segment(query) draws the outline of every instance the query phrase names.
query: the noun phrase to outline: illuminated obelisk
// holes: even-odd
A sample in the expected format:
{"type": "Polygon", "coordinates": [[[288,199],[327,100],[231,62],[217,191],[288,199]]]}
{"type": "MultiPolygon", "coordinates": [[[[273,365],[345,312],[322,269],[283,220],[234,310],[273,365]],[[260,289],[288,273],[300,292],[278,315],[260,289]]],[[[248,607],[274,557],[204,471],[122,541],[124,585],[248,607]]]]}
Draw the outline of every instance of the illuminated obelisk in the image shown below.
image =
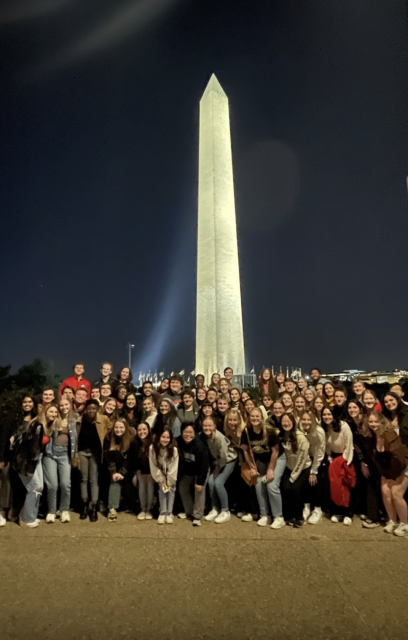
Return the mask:
{"type": "Polygon", "coordinates": [[[212,75],[200,102],[199,157],[197,276],[196,341],[196,373],[204,374],[208,385],[212,373],[217,372],[222,374],[225,367],[231,366],[236,374],[245,374],[245,364],[240,282],[233,177],[231,142],[228,99],[216,77],[212,75]]]}

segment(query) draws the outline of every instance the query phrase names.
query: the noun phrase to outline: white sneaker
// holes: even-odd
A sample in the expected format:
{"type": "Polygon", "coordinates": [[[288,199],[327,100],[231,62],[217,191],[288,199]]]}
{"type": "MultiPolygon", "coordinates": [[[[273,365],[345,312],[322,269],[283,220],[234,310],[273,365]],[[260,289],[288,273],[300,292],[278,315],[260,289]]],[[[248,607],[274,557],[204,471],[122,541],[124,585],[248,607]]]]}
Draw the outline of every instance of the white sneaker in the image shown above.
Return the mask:
{"type": "Polygon", "coordinates": [[[238,511],[240,512],[236,512],[238,513],[236,514],[239,519],[240,519],[244,516],[244,512],[238,511]]]}
{"type": "Polygon", "coordinates": [[[55,523],[56,515],[52,513],[48,513],[46,517],[46,523],[55,523]]]}
{"type": "Polygon", "coordinates": [[[262,527],[266,526],[271,523],[267,521],[270,519],[266,516],[263,516],[258,519],[257,524],[258,526],[262,526],[262,527]]]}
{"type": "Polygon", "coordinates": [[[253,517],[252,514],[248,513],[249,514],[244,515],[241,517],[241,521],[246,522],[251,522],[253,521],[253,517]]]}
{"type": "Polygon", "coordinates": [[[174,523],[174,519],[172,514],[168,514],[167,516],[166,514],[166,518],[165,520],[166,524],[172,524],[174,523]]]}
{"type": "Polygon", "coordinates": [[[396,529],[398,525],[394,521],[390,520],[389,520],[384,528],[384,532],[389,533],[393,533],[395,529],[396,529]]]}
{"type": "Polygon", "coordinates": [[[204,519],[207,521],[211,522],[213,521],[218,517],[219,513],[216,509],[212,509],[207,515],[204,519]]]}
{"type": "Polygon", "coordinates": [[[335,523],[339,523],[340,521],[339,516],[335,515],[332,515],[331,518],[331,522],[335,523]]]}
{"type": "Polygon", "coordinates": [[[271,528],[274,529],[279,529],[285,526],[285,522],[283,517],[276,517],[271,525],[271,528]]]}
{"type": "Polygon", "coordinates": [[[150,511],[146,511],[148,512],[145,512],[145,519],[148,520],[152,520],[153,518],[153,517],[150,511]]]}
{"type": "Polygon", "coordinates": [[[402,537],[407,535],[408,533],[408,525],[403,523],[400,523],[395,529],[393,533],[396,536],[402,537]]]}
{"type": "Polygon", "coordinates": [[[0,510],[0,527],[2,527],[6,525],[6,523],[5,512],[2,510],[0,510]]]}
{"type": "Polygon", "coordinates": [[[192,526],[201,526],[201,520],[197,519],[194,519],[192,524],[194,525],[192,526]]]}
{"type": "Polygon", "coordinates": [[[215,523],[224,523],[230,520],[230,512],[228,511],[222,511],[214,520],[215,523]]]}
{"type": "Polygon", "coordinates": [[[352,520],[351,518],[346,516],[347,517],[344,517],[343,521],[343,525],[347,526],[351,526],[352,522],[352,520]]]}
{"type": "Polygon", "coordinates": [[[187,518],[187,514],[183,512],[182,512],[178,514],[178,518],[182,519],[186,519],[187,518]]]}
{"type": "Polygon", "coordinates": [[[63,523],[69,523],[70,521],[70,513],[67,511],[62,511],[61,513],[60,522],[63,523]]]}
{"type": "Polygon", "coordinates": [[[321,508],[315,508],[311,514],[307,521],[308,523],[314,525],[321,521],[322,515],[322,513],[321,508]]]}
{"type": "Polygon", "coordinates": [[[158,518],[158,524],[165,524],[166,520],[166,515],[162,514],[160,514],[158,518]]]}
{"type": "Polygon", "coordinates": [[[20,526],[30,528],[37,528],[39,525],[39,520],[34,520],[36,521],[29,523],[27,523],[23,522],[20,518],[19,522],[20,526]]]}
{"type": "Polygon", "coordinates": [[[146,518],[146,512],[142,511],[138,514],[137,519],[140,520],[145,520],[146,518]]]}
{"type": "Polygon", "coordinates": [[[311,514],[310,504],[306,504],[304,505],[303,514],[303,518],[305,521],[308,520],[308,519],[311,514]]]}

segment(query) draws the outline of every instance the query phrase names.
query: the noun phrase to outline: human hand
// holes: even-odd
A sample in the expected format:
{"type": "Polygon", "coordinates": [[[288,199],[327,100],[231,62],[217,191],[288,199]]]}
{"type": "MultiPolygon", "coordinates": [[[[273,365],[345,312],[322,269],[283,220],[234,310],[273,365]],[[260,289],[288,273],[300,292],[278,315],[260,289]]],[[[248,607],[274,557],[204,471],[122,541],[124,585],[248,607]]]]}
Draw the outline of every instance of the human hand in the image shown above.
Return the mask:
{"type": "Polygon", "coordinates": [[[370,474],[369,470],[368,465],[363,462],[361,464],[361,469],[362,473],[365,478],[369,478],[370,476],[370,474]]]}
{"type": "Polygon", "coordinates": [[[5,463],[4,462],[0,462],[0,469],[3,469],[5,465],[5,463]]]}
{"type": "Polygon", "coordinates": [[[253,477],[255,477],[259,475],[258,471],[256,471],[258,470],[251,467],[250,470],[250,475],[253,477]]]}
{"type": "Polygon", "coordinates": [[[266,474],[266,482],[268,482],[272,481],[274,477],[274,473],[273,469],[269,469],[268,467],[266,474]]]}
{"type": "Polygon", "coordinates": [[[204,487],[205,486],[195,484],[195,488],[200,494],[203,491],[204,487]]]}
{"type": "Polygon", "coordinates": [[[315,486],[317,483],[317,478],[316,474],[310,474],[309,479],[309,483],[311,486],[315,486]]]}

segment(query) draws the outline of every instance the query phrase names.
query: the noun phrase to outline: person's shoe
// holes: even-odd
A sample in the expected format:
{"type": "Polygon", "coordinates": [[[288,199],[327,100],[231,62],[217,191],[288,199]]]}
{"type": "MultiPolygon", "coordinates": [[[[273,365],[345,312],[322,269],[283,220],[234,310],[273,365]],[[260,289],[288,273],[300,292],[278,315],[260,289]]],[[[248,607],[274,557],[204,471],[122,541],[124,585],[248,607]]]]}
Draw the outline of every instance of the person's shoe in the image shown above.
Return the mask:
{"type": "Polygon", "coordinates": [[[99,500],[98,505],[98,509],[97,509],[101,514],[105,514],[107,511],[106,505],[105,504],[103,500],[99,500]]]}
{"type": "Polygon", "coordinates": [[[24,522],[20,519],[19,522],[20,526],[30,528],[36,528],[38,527],[40,523],[38,519],[33,522],[28,523],[24,522]]]}
{"type": "Polygon", "coordinates": [[[150,511],[146,511],[148,512],[145,512],[145,519],[148,520],[152,520],[153,518],[153,517],[150,511]]]}
{"type": "Polygon", "coordinates": [[[384,528],[384,532],[392,534],[397,527],[398,525],[394,521],[390,520],[389,520],[384,528]]]}
{"type": "Polygon", "coordinates": [[[321,521],[322,515],[322,513],[321,508],[315,508],[309,517],[307,521],[308,523],[314,525],[321,521]]]}
{"type": "Polygon", "coordinates": [[[244,516],[244,512],[240,511],[238,512],[237,512],[236,516],[240,519],[244,516]]]}
{"type": "Polygon", "coordinates": [[[374,522],[370,520],[366,520],[362,521],[362,526],[363,528],[372,529],[380,526],[380,523],[378,522],[374,522]]]}
{"type": "Polygon", "coordinates": [[[305,521],[303,519],[299,519],[294,521],[293,526],[295,528],[301,528],[305,525],[305,521]]]}
{"type": "Polygon", "coordinates": [[[144,511],[142,511],[138,514],[137,519],[140,520],[145,520],[146,518],[146,512],[144,511]]]}
{"type": "Polygon", "coordinates": [[[90,522],[96,522],[98,519],[98,515],[97,506],[96,504],[92,504],[91,509],[89,516],[90,522]]]}
{"type": "Polygon", "coordinates": [[[218,510],[214,509],[212,509],[205,517],[204,519],[209,522],[211,522],[215,520],[218,516],[219,514],[218,510]]]}
{"type": "Polygon", "coordinates": [[[262,516],[258,519],[257,524],[258,526],[262,526],[263,527],[269,525],[267,524],[271,524],[268,521],[268,516],[262,516]]]}
{"type": "Polygon", "coordinates": [[[224,523],[230,520],[230,512],[228,511],[222,511],[214,520],[214,522],[219,524],[224,523]]]}
{"type": "Polygon", "coordinates": [[[195,526],[201,526],[201,520],[197,519],[194,519],[192,523],[194,527],[195,526]]]}
{"type": "Polygon", "coordinates": [[[4,527],[6,525],[6,521],[5,512],[2,510],[0,510],[0,527],[4,527]]]}
{"type": "Polygon", "coordinates": [[[48,513],[46,517],[46,523],[55,523],[56,517],[57,516],[53,513],[48,513]]]}
{"type": "Polygon", "coordinates": [[[290,520],[286,521],[286,524],[289,526],[294,526],[295,520],[296,519],[288,519],[290,520]]]}
{"type": "Polygon", "coordinates": [[[165,524],[166,520],[166,515],[164,514],[160,514],[158,518],[158,524],[161,524],[159,525],[165,524]]]}
{"type": "Polygon", "coordinates": [[[363,514],[360,514],[360,520],[365,521],[367,518],[367,516],[363,514]]]}
{"type": "Polygon", "coordinates": [[[167,514],[165,520],[166,524],[172,524],[174,523],[174,519],[172,514],[167,514]]]}
{"type": "Polygon", "coordinates": [[[61,512],[60,522],[63,523],[69,523],[70,521],[70,515],[69,511],[65,511],[65,510],[61,512]]]}
{"type": "Polygon", "coordinates": [[[182,519],[186,519],[187,518],[187,514],[183,512],[179,513],[178,514],[178,518],[182,519]]]}
{"type": "Polygon", "coordinates": [[[304,505],[303,514],[303,518],[306,522],[311,514],[310,504],[306,504],[304,505]]]}
{"type": "Polygon", "coordinates": [[[352,522],[352,520],[351,518],[346,516],[347,517],[344,517],[343,521],[343,525],[347,526],[351,526],[352,522]]]}
{"type": "Polygon", "coordinates": [[[241,517],[241,521],[246,522],[251,522],[253,521],[253,517],[252,514],[248,513],[249,514],[246,514],[241,517]]]}
{"type": "Polygon", "coordinates": [[[108,516],[108,520],[114,522],[112,521],[117,521],[117,513],[115,509],[110,509],[109,512],[108,516]]]}
{"type": "Polygon", "coordinates": [[[335,523],[339,523],[340,521],[340,519],[338,515],[332,515],[330,519],[331,521],[331,522],[335,523]]]}
{"type": "Polygon", "coordinates": [[[408,533],[408,525],[403,523],[399,523],[399,524],[395,530],[393,532],[395,536],[402,537],[407,535],[408,533]]]}
{"type": "Polygon", "coordinates": [[[80,520],[84,520],[87,519],[88,513],[88,503],[83,501],[82,506],[80,513],[80,520]]]}
{"type": "Polygon", "coordinates": [[[276,517],[270,526],[271,526],[271,528],[276,530],[281,528],[286,525],[283,517],[276,517]]]}

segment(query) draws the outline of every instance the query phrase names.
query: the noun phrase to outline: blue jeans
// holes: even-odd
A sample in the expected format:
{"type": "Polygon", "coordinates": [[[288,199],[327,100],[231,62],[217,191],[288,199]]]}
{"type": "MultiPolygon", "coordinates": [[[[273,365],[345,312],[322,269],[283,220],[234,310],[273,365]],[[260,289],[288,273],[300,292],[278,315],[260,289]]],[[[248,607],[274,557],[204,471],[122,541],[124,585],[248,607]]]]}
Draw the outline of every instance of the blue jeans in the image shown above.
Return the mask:
{"type": "Polygon", "coordinates": [[[139,498],[141,509],[143,511],[151,511],[153,505],[154,497],[154,482],[150,474],[142,474],[139,469],[137,472],[137,479],[139,498]]]}
{"type": "Polygon", "coordinates": [[[226,482],[233,471],[237,460],[233,460],[225,465],[221,472],[215,478],[212,472],[208,478],[208,485],[211,499],[212,509],[227,511],[229,510],[228,495],[225,486],[226,482]]]}
{"type": "Polygon", "coordinates": [[[24,504],[20,514],[20,520],[25,523],[33,523],[37,519],[40,499],[43,489],[43,479],[42,454],[40,454],[34,474],[27,475],[23,474],[18,474],[27,491],[24,504]]]}
{"type": "Polygon", "coordinates": [[[273,518],[282,517],[282,500],[280,488],[280,482],[286,466],[286,457],[284,453],[277,460],[274,472],[274,477],[272,481],[267,483],[264,483],[261,476],[257,476],[256,493],[261,516],[273,516],[273,518]]]}
{"type": "Polygon", "coordinates": [[[61,491],[60,504],[60,511],[68,511],[70,504],[71,482],[71,468],[67,446],[58,446],[54,444],[51,455],[46,454],[43,458],[43,465],[44,479],[47,489],[48,513],[55,514],[57,510],[57,498],[58,486],[61,491]]]}
{"type": "Polygon", "coordinates": [[[159,486],[159,495],[160,511],[160,515],[168,515],[172,514],[175,496],[175,486],[165,494],[159,486]]]}

